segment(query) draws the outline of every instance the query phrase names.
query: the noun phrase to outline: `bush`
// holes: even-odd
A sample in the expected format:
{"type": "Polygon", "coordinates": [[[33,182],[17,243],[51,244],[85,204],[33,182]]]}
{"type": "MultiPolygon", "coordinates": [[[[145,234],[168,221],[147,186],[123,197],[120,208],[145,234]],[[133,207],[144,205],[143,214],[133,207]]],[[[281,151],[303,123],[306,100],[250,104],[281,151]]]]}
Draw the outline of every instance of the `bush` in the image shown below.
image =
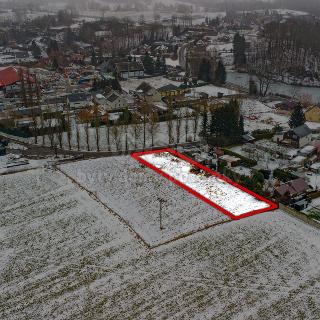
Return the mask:
{"type": "Polygon", "coordinates": [[[299,177],[294,174],[290,172],[279,169],[275,169],[277,170],[274,170],[274,178],[276,178],[285,183],[292,180],[298,179],[299,177]]]}
{"type": "Polygon", "coordinates": [[[261,130],[259,129],[252,132],[252,136],[257,140],[262,140],[266,139],[268,140],[272,139],[274,135],[274,131],[272,130],[267,130],[269,129],[261,130]]]}

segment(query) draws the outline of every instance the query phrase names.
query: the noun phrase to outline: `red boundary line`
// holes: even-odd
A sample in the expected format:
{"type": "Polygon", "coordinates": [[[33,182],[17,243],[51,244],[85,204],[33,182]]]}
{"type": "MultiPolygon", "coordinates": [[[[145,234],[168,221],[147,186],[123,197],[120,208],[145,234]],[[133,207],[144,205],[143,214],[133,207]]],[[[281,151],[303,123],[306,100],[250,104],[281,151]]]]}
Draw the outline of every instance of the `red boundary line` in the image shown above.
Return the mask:
{"type": "Polygon", "coordinates": [[[184,189],[215,208],[235,220],[237,220],[258,214],[274,210],[279,208],[279,205],[265,198],[242,186],[233,181],[217,172],[212,170],[205,166],[193,160],[174,150],[170,148],[164,148],[166,149],[155,150],[133,153],[131,156],[135,159],[158,173],[171,181],[184,189]],[[196,191],[184,184],[174,178],[160,169],[145,160],[140,157],[147,154],[164,153],[162,152],[167,152],[172,154],[211,174],[239,189],[268,204],[269,207],[253,211],[236,216],[227,210],[220,206],[214,202],[203,196],[196,191]]]}

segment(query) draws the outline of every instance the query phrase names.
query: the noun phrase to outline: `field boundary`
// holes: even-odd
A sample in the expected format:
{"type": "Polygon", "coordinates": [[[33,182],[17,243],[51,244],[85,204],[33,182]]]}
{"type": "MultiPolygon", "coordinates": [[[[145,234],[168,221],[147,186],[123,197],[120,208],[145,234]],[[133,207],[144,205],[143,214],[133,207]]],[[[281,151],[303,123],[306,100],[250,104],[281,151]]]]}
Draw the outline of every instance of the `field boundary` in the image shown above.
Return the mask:
{"type": "Polygon", "coordinates": [[[320,222],[318,222],[312,219],[306,215],[294,209],[289,207],[282,204],[280,204],[279,207],[280,209],[289,215],[315,228],[320,229],[320,222]]]}
{"type": "Polygon", "coordinates": [[[145,248],[150,250],[158,248],[188,237],[194,235],[198,233],[223,224],[232,222],[234,220],[230,219],[211,224],[202,226],[198,228],[178,235],[172,238],[165,241],[154,244],[149,243],[137,232],[133,226],[118,213],[112,209],[97,196],[97,194],[91,191],[78,182],[75,178],[72,177],[59,167],[54,165],[54,169],[58,171],[71,181],[75,185],[81,190],[85,191],[90,197],[101,205],[109,212],[119,220],[124,226],[128,228],[133,235],[145,248]]]}

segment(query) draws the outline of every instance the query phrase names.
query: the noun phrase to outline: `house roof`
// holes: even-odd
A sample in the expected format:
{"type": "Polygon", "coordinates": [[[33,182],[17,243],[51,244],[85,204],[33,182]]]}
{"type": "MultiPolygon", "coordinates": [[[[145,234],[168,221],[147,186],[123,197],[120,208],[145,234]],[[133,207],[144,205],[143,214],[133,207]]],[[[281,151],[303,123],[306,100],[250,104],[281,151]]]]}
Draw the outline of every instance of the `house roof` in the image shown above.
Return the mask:
{"type": "Polygon", "coordinates": [[[136,91],[142,91],[140,92],[146,93],[152,89],[152,87],[149,83],[145,82],[142,82],[136,89],[136,91]]]}
{"type": "Polygon", "coordinates": [[[108,98],[107,100],[110,102],[112,102],[116,101],[119,97],[119,96],[115,94],[111,94],[108,98]]]}
{"type": "Polygon", "coordinates": [[[141,63],[134,61],[130,62],[124,62],[116,63],[116,68],[118,72],[139,71],[143,71],[144,69],[143,65],[141,63]]]}
{"type": "Polygon", "coordinates": [[[305,124],[303,125],[302,125],[298,127],[293,129],[293,131],[298,137],[302,138],[307,136],[311,134],[312,132],[312,130],[305,124]]]}
{"type": "Polygon", "coordinates": [[[71,102],[88,101],[91,97],[92,96],[85,93],[74,93],[76,94],[72,94],[68,95],[68,101],[71,102]]]}
{"type": "Polygon", "coordinates": [[[292,196],[299,194],[306,191],[309,187],[306,181],[302,178],[297,178],[299,179],[293,180],[276,188],[277,193],[281,195],[282,196],[288,193],[292,196]]]}
{"type": "Polygon", "coordinates": [[[178,87],[172,84],[168,84],[168,85],[163,86],[157,90],[161,91],[159,92],[174,91],[178,89],[178,87]]]}
{"type": "MultiPolygon", "coordinates": [[[[8,86],[16,83],[20,81],[21,80],[20,71],[19,69],[11,66],[9,67],[0,68],[0,87],[8,86]]],[[[26,71],[27,70],[22,69],[25,77],[27,76],[26,71]]],[[[34,81],[33,77],[29,76],[29,79],[32,81],[30,82],[34,82],[34,81]]]]}

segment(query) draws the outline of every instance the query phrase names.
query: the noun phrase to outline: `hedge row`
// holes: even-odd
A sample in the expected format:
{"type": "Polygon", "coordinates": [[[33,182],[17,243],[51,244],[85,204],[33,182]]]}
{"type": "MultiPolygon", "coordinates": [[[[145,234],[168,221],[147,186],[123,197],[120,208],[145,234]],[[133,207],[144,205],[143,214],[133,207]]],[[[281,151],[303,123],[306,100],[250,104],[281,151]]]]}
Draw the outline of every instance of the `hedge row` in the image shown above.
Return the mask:
{"type": "Polygon", "coordinates": [[[280,180],[281,181],[286,183],[286,182],[294,180],[300,178],[294,174],[290,172],[279,169],[275,169],[277,170],[274,170],[274,178],[276,178],[280,180]]]}

